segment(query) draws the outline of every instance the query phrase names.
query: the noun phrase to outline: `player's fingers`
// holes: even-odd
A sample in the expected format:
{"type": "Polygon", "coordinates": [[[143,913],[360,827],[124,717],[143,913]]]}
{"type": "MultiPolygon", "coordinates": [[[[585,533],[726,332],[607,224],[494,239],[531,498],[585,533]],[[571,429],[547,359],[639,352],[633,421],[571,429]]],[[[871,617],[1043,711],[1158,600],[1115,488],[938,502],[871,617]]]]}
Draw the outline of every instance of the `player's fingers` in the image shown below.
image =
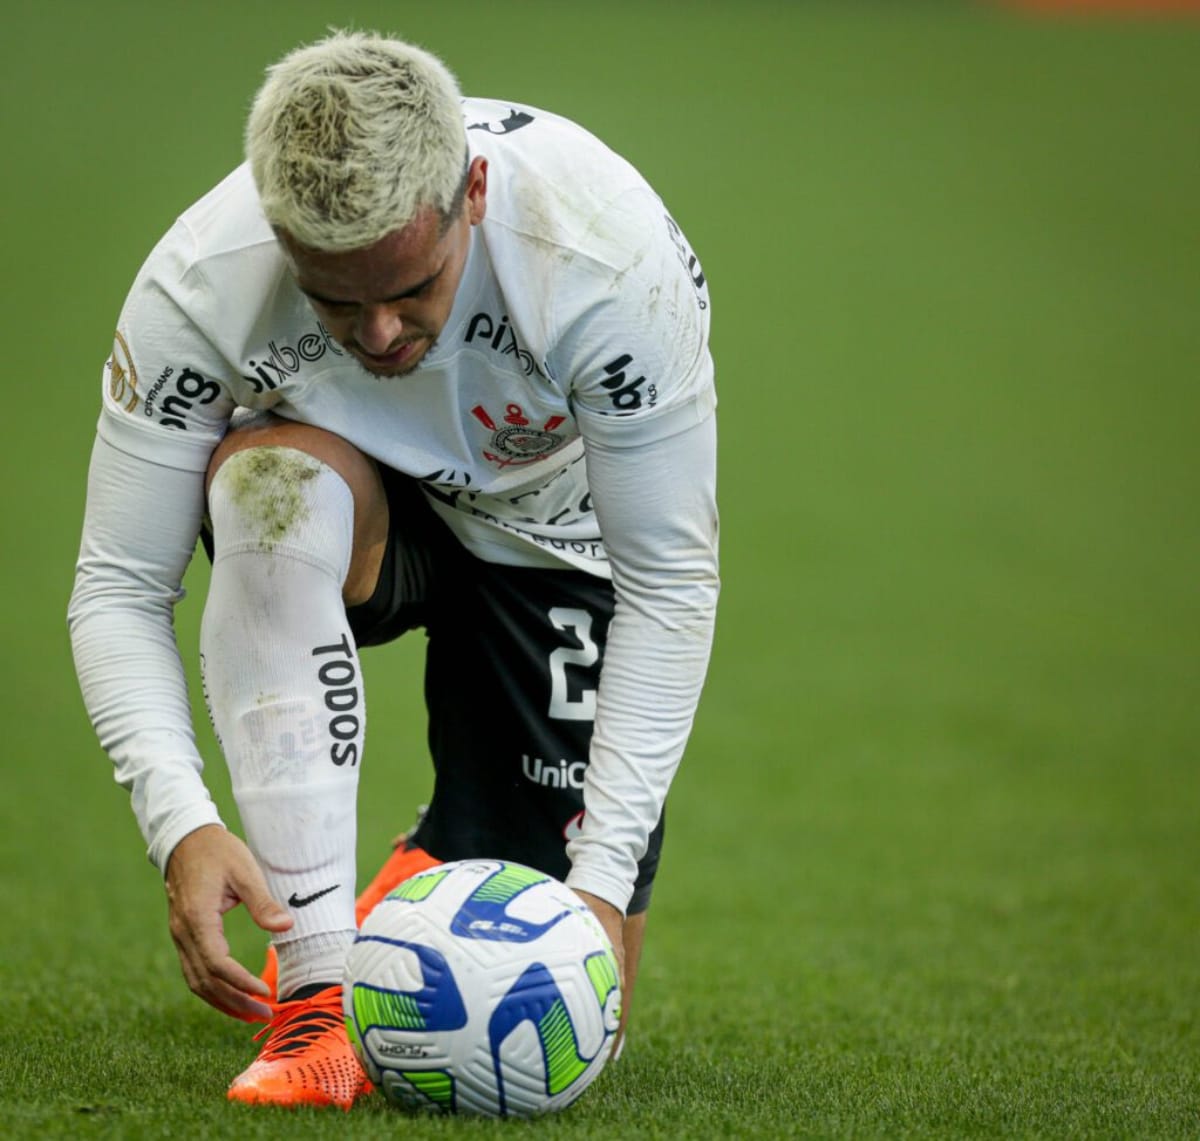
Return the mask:
{"type": "Polygon", "coordinates": [[[197,996],[227,1015],[246,1021],[257,1022],[269,1020],[272,1013],[270,1006],[254,998],[253,994],[269,995],[269,990],[263,982],[256,978],[230,958],[229,961],[237,970],[232,972],[226,963],[219,961],[213,964],[207,961],[201,948],[193,938],[190,929],[172,927],[172,933],[175,940],[182,972],[189,989],[197,996]]]}
{"type": "Polygon", "coordinates": [[[182,973],[189,988],[194,993],[198,993],[201,982],[200,975],[192,965],[188,955],[183,946],[176,940],[177,951],[182,973]]]}
{"type": "Polygon", "coordinates": [[[267,986],[232,957],[224,932],[220,913],[208,911],[193,915],[178,909],[171,916],[171,930],[179,951],[185,977],[194,993],[222,1010],[230,1005],[228,991],[236,991],[239,997],[231,1003],[236,1010],[242,1010],[247,1000],[245,992],[267,996],[270,992],[267,986]]]}
{"type": "Polygon", "coordinates": [[[259,1022],[268,1021],[273,1013],[270,1005],[233,987],[219,979],[208,977],[192,988],[195,994],[216,1009],[227,1015],[249,1022],[259,1022]]]}
{"type": "Polygon", "coordinates": [[[254,921],[259,927],[268,932],[281,932],[289,929],[295,920],[283,905],[272,896],[257,865],[245,869],[234,884],[236,893],[254,921]]]}
{"type": "Polygon", "coordinates": [[[185,967],[185,974],[194,993],[219,1010],[245,1021],[264,1021],[271,1017],[271,1007],[254,996],[269,997],[270,991],[266,984],[232,957],[218,925],[216,936],[210,931],[207,939],[192,945],[185,967]]]}
{"type": "Polygon", "coordinates": [[[273,1013],[271,1006],[246,991],[247,987],[228,981],[227,974],[240,978],[245,977],[248,983],[254,986],[256,993],[269,994],[265,985],[233,960],[227,964],[222,964],[221,973],[214,972],[206,979],[206,989],[199,995],[213,1006],[227,1014],[247,1022],[260,1022],[269,1020],[273,1013]]]}
{"type": "Polygon", "coordinates": [[[271,990],[264,982],[231,956],[227,955],[220,959],[206,963],[206,975],[220,985],[250,995],[268,996],[271,990]]]}
{"type": "Polygon", "coordinates": [[[587,905],[603,929],[612,947],[618,970],[618,975],[623,991],[625,986],[624,914],[610,903],[586,891],[575,892],[587,905]]]}
{"type": "Polygon", "coordinates": [[[169,918],[169,929],[179,957],[182,972],[189,987],[195,993],[201,993],[204,973],[203,958],[190,925],[182,914],[173,908],[169,918]]]}

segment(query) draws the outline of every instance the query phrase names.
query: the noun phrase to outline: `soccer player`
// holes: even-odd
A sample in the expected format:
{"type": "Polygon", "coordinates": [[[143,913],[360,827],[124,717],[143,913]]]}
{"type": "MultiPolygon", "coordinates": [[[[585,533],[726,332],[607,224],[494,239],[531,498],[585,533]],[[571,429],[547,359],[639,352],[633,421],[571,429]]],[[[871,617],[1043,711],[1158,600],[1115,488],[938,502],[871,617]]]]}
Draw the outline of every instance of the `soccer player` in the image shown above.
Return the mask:
{"type": "Polygon", "coordinates": [[[404,878],[441,860],[491,856],[521,861],[564,879],[592,907],[622,957],[628,1008],[663,834],[663,805],[691,727],[708,660],[718,588],[713,368],[708,348],[709,297],[704,276],[679,226],[636,170],[577,125],[540,109],[462,97],[450,72],[426,51],[370,33],[336,33],[271,67],[247,121],[247,161],[181,216],[144,263],[126,300],[105,374],[70,625],[84,700],[167,886],[170,927],[190,989],[226,1014],[272,1023],[260,1056],[230,1086],[231,1099],[348,1106],[369,1087],[349,1048],[340,1013],[340,969],[362,913],[404,878]],[[355,905],[356,792],[367,723],[359,651],[421,626],[429,635],[425,687],[435,777],[430,805],[355,905]],[[171,614],[199,535],[213,561],[199,647],[206,699],[228,768],[246,842],[224,829],[203,782],[171,614]],[[274,989],[230,956],[221,916],[240,901],[273,941],[274,989]]]}

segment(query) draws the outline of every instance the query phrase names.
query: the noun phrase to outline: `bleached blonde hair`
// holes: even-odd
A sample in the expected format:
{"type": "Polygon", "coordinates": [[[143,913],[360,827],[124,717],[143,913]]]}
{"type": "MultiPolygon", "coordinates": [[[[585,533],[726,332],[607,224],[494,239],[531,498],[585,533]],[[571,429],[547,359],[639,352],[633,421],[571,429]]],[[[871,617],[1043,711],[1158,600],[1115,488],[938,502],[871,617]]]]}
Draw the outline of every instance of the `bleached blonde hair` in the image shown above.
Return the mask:
{"type": "Polygon", "coordinates": [[[445,226],[461,203],[467,147],[457,80],[439,59],[419,47],[374,33],[337,31],[314,44],[298,48],[270,67],[253,103],[246,127],[246,152],[267,220],[313,250],[338,251],[362,248],[409,224],[422,209],[437,208],[445,226]]]}

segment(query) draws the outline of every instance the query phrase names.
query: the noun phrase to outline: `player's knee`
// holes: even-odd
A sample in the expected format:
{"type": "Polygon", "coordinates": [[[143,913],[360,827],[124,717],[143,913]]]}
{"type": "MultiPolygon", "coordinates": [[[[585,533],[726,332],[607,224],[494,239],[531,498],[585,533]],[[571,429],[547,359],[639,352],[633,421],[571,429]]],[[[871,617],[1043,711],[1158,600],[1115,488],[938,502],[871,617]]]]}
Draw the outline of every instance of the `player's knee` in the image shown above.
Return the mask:
{"type": "MultiPolygon", "coordinates": [[[[208,467],[208,484],[210,488],[217,471],[233,456],[245,451],[264,448],[287,449],[305,454],[333,469],[347,483],[355,497],[357,507],[361,497],[364,508],[381,483],[374,463],[349,441],[322,428],[283,419],[270,413],[259,413],[237,421],[214,451],[208,467]]],[[[289,474],[288,470],[277,470],[271,465],[264,465],[263,479],[289,474]]]]}
{"type": "Polygon", "coordinates": [[[350,490],[353,505],[351,561],[345,580],[345,595],[348,605],[367,599],[374,590],[388,529],[387,499],[378,469],[372,460],[345,439],[323,429],[265,414],[252,417],[232,429],[214,452],[208,470],[209,507],[212,513],[214,494],[236,498],[254,514],[264,533],[276,532],[287,525],[288,505],[298,502],[296,491],[319,471],[328,470],[338,476],[350,490]],[[225,471],[222,480],[216,481],[217,472],[225,471]]]}
{"type": "Polygon", "coordinates": [[[274,560],[295,559],[324,571],[340,585],[345,582],[352,556],[353,503],[349,487],[336,471],[308,453],[274,443],[235,451],[218,466],[209,488],[208,509],[212,535],[214,572],[233,573],[238,583],[257,582],[275,571],[274,560]],[[262,556],[269,556],[274,562],[264,564],[262,556]],[[256,556],[249,559],[234,556],[256,556]]]}

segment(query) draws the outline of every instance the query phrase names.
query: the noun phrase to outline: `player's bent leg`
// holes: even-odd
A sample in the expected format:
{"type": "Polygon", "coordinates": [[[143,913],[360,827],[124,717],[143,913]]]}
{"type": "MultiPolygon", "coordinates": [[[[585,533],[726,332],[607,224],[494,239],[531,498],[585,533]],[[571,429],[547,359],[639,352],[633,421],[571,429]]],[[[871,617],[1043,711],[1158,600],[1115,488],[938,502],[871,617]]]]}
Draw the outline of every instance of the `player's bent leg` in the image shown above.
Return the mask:
{"type": "Polygon", "coordinates": [[[259,1057],[231,1086],[229,1096],[237,1101],[348,1105],[368,1087],[349,1045],[340,1011],[340,978],[346,950],[354,938],[354,883],[357,774],[365,721],[356,648],[347,624],[345,600],[370,591],[370,536],[375,525],[386,531],[386,502],[371,503],[373,466],[351,446],[327,433],[267,418],[231,434],[215,456],[209,486],[214,571],[201,636],[206,695],[222,743],[246,837],[273,894],[292,913],[293,927],[277,938],[280,1003],[259,1057]]]}
{"type": "Polygon", "coordinates": [[[281,997],[307,982],[337,982],[342,957],[354,934],[353,917],[357,767],[363,728],[358,666],[341,596],[352,552],[353,501],[347,483],[331,468],[300,450],[272,445],[237,450],[224,458],[208,486],[213,542],[213,574],[201,632],[205,692],[227,763],[247,839],[275,899],[288,905],[294,923],[280,935],[281,997]]]}

